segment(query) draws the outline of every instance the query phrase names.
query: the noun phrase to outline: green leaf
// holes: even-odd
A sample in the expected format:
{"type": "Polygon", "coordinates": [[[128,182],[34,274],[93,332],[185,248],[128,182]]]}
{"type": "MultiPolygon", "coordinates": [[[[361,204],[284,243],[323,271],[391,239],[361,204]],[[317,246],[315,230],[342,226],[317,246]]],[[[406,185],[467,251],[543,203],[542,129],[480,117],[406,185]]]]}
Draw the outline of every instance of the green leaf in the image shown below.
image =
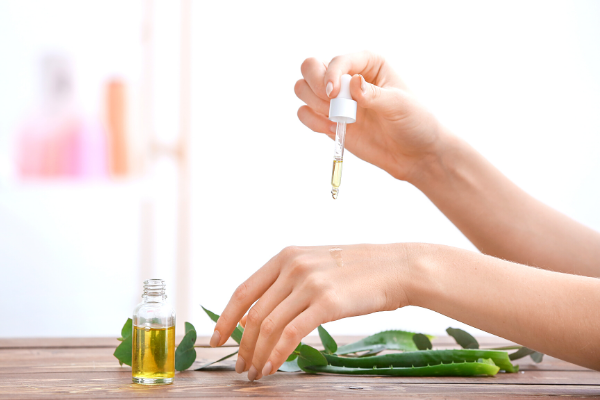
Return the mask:
{"type": "Polygon", "coordinates": [[[432,344],[430,340],[427,336],[420,333],[416,333],[413,337],[412,339],[418,350],[428,350],[432,349],[432,344]]]}
{"type": "Polygon", "coordinates": [[[319,335],[322,343],[327,353],[332,354],[336,352],[338,348],[336,341],[332,338],[330,334],[320,325],[319,324],[318,331],[319,335]]]}
{"type": "Polygon", "coordinates": [[[133,331],[133,322],[131,318],[128,318],[126,322],[123,326],[121,332],[121,337],[119,340],[123,341],[124,340],[128,337],[132,335],[133,331]]]}
{"type": "Polygon", "coordinates": [[[218,320],[220,316],[207,309],[202,306],[201,306],[202,308],[205,312],[211,319],[212,321],[216,323],[218,320]]]}
{"type": "Polygon", "coordinates": [[[450,327],[446,329],[447,333],[454,338],[457,343],[463,348],[468,349],[479,349],[479,344],[475,338],[467,332],[463,330],[456,328],[452,328],[450,327]]]}
{"type": "Polygon", "coordinates": [[[130,335],[123,340],[115,350],[113,354],[118,360],[121,366],[124,364],[131,366],[132,364],[132,335],[130,335]]]}
{"type": "Polygon", "coordinates": [[[309,373],[313,373],[315,372],[306,369],[306,367],[311,366],[328,366],[327,360],[320,351],[308,345],[304,344],[300,348],[300,353],[298,357],[298,366],[304,371],[309,373]]]}
{"type": "Polygon", "coordinates": [[[293,359],[295,360],[284,362],[282,366],[278,369],[279,371],[288,372],[297,372],[301,371],[301,369],[298,364],[298,358],[293,359]]]}
{"type": "Polygon", "coordinates": [[[178,371],[182,371],[188,369],[192,365],[195,360],[197,355],[194,346],[197,338],[197,334],[194,328],[187,332],[181,342],[177,348],[175,352],[175,369],[178,371]]]}
{"type": "Polygon", "coordinates": [[[520,359],[529,355],[530,355],[536,351],[530,349],[526,347],[521,347],[519,350],[509,355],[509,359],[513,361],[516,360],[520,359]]]}
{"type": "Polygon", "coordinates": [[[531,359],[536,363],[538,363],[542,362],[544,354],[536,351],[530,355],[531,359]]]}
{"type": "Polygon", "coordinates": [[[190,323],[189,322],[185,322],[185,334],[186,334],[190,331],[194,330],[195,332],[195,327],[190,323]]]}
{"type": "Polygon", "coordinates": [[[222,358],[215,361],[209,362],[194,370],[197,371],[198,371],[206,368],[214,364],[218,363],[227,359],[239,353],[236,351],[223,357],[222,358]]]}
{"type": "MultiPolygon", "coordinates": [[[[413,351],[418,350],[412,339],[415,333],[398,330],[390,330],[381,332],[347,345],[341,346],[338,349],[335,353],[339,355],[354,353],[362,351],[371,351],[396,350],[413,351]]],[[[434,336],[427,336],[431,339],[434,336]]]]}
{"type": "MultiPolygon", "coordinates": [[[[240,344],[243,335],[244,329],[241,325],[238,324],[231,335],[231,338],[239,344],[240,344]]],[[[220,316],[207,309],[202,306],[201,306],[207,315],[216,323],[218,320],[220,316]]]]}
{"type": "Polygon", "coordinates": [[[290,362],[296,359],[300,352],[300,349],[303,344],[304,343],[300,342],[293,352],[290,355],[286,360],[286,362],[290,362]]]}

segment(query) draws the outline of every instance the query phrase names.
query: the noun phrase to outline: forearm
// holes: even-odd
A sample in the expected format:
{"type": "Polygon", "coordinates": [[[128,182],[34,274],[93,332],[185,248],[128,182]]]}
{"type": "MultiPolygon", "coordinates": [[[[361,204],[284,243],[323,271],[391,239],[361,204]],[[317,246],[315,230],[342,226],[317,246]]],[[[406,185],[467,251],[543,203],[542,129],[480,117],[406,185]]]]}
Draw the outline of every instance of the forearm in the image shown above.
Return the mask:
{"type": "Polygon", "coordinates": [[[483,253],[524,264],[556,271],[592,276],[600,276],[600,234],[533,198],[514,184],[468,144],[449,134],[445,134],[439,157],[430,158],[428,164],[423,164],[422,172],[411,182],[425,194],[465,235],[483,253]]]}
{"type": "Polygon", "coordinates": [[[438,245],[408,244],[402,251],[406,251],[410,272],[410,285],[403,284],[410,304],[430,309],[473,326],[549,355],[600,371],[600,283],[598,279],[537,269],[464,250],[438,245]]]}

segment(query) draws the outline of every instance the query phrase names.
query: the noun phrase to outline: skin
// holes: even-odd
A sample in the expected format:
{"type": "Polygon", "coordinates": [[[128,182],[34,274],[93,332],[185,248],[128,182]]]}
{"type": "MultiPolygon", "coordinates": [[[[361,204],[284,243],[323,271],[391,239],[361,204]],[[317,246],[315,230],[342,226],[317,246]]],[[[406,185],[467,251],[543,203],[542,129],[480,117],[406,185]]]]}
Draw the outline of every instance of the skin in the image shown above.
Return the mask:
{"type": "Polygon", "coordinates": [[[239,373],[247,371],[250,381],[274,373],[302,339],[320,324],[344,318],[413,305],[427,308],[549,355],[600,371],[600,238],[600,234],[543,204],[520,189],[470,146],[450,132],[414,98],[383,57],[367,52],[336,57],[327,64],[312,58],[305,60],[301,69],[303,78],[296,83],[295,92],[306,104],[298,110],[298,117],[308,128],[334,138],[335,124],[327,119],[329,100],[339,93],[339,77],[345,73],[352,74],[351,95],[358,102],[357,122],[347,127],[346,150],[390,173],[393,178],[409,182],[422,191],[472,242],[483,254],[440,245],[411,243],[376,245],[367,244],[347,246],[289,247],[280,252],[237,288],[216,326],[210,346],[223,345],[241,318],[246,327],[235,370],[239,373]]]}

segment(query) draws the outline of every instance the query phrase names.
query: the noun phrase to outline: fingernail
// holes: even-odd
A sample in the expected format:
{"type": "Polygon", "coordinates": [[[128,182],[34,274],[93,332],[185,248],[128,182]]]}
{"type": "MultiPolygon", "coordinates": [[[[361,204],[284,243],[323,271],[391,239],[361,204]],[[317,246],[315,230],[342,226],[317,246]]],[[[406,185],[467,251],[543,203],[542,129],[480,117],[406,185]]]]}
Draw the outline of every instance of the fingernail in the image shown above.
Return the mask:
{"type": "Polygon", "coordinates": [[[266,376],[270,375],[272,368],[272,364],[269,360],[265,365],[262,371],[262,375],[265,376],[266,376]]]}
{"type": "Polygon", "coordinates": [[[254,381],[256,378],[258,373],[256,368],[252,365],[248,372],[248,380],[250,381],[254,381]]]}
{"type": "Polygon", "coordinates": [[[216,347],[219,345],[221,338],[219,331],[215,330],[211,338],[210,342],[210,346],[212,347],[216,347]]]}
{"type": "Polygon", "coordinates": [[[333,86],[331,82],[328,82],[326,86],[326,93],[328,97],[329,97],[329,96],[333,89],[333,86]]]}
{"type": "Polygon", "coordinates": [[[367,89],[366,81],[365,80],[363,76],[361,74],[361,90],[363,94],[365,94],[367,89]]]}
{"type": "Polygon", "coordinates": [[[246,364],[245,360],[240,356],[238,356],[235,368],[236,373],[240,374],[243,372],[244,372],[246,364]]]}
{"type": "Polygon", "coordinates": [[[332,133],[336,133],[336,125],[330,125],[330,130],[332,133]]]}

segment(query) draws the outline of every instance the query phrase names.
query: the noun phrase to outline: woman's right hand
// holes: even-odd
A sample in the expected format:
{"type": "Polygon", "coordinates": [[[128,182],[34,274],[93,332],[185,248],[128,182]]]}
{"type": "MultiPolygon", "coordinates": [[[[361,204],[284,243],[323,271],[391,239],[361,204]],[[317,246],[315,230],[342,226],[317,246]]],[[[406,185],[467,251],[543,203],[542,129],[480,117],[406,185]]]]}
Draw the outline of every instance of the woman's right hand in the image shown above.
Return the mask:
{"type": "Polygon", "coordinates": [[[433,115],[426,109],[410,94],[405,85],[382,57],[369,52],[360,52],[333,58],[329,64],[324,63],[313,58],[306,59],[301,67],[303,77],[295,85],[296,95],[307,104],[298,110],[298,116],[301,122],[314,131],[326,134],[334,140],[336,124],[328,119],[329,99],[336,97],[339,92],[340,78],[343,73],[353,75],[350,85],[351,95],[358,104],[356,123],[347,125],[345,147],[354,154],[364,160],[383,169],[396,178],[411,182],[417,177],[424,164],[438,157],[442,148],[443,138],[447,135],[433,115]]]}

